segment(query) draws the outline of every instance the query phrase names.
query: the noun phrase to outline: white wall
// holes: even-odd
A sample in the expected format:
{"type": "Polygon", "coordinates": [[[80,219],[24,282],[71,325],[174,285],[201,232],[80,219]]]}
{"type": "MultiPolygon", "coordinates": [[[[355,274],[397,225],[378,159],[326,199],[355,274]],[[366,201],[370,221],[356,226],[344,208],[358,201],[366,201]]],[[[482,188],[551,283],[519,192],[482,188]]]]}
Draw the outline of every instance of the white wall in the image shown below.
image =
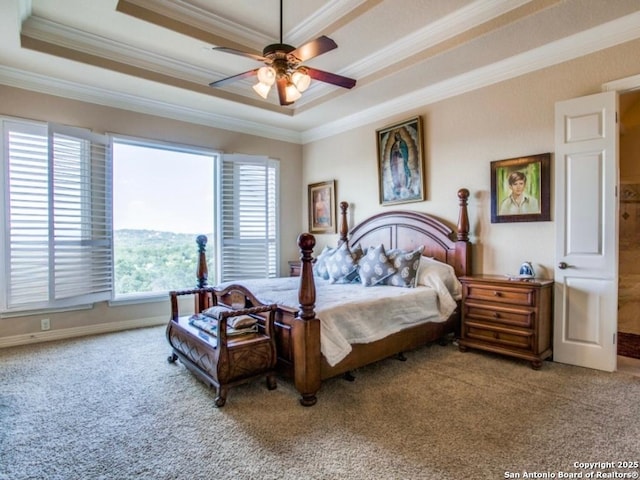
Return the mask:
{"type": "MultiPolygon", "coordinates": [[[[555,227],[553,220],[553,174],[551,180],[551,205],[552,221],[492,224],[490,198],[490,161],[499,160],[554,151],[554,106],[557,101],[600,92],[603,83],[639,73],[640,69],[637,53],[640,41],[634,41],[627,44],[413,110],[387,120],[305,145],[303,178],[305,183],[336,179],[338,200],[352,203],[352,225],[370,215],[388,209],[418,210],[434,214],[454,226],[458,216],[456,191],[463,186],[471,191],[470,207],[471,239],[474,244],[474,273],[516,274],[522,261],[532,261],[538,273],[552,278],[555,259],[554,243],[555,227]],[[378,180],[375,130],[410,118],[420,114],[424,122],[424,139],[427,201],[384,207],[378,201],[378,180]]],[[[335,243],[335,235],[318,235],[319,247],[335,243]]],[[[308,224],[305,216],[303,226],[308,224]]]]}

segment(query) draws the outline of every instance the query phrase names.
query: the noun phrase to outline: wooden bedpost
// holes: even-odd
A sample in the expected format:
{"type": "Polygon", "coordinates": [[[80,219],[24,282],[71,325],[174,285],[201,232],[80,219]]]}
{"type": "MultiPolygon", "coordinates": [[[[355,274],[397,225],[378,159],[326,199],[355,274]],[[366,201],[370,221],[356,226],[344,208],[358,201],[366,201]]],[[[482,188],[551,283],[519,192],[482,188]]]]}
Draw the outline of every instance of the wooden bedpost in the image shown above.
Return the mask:
{"type": "Polygon", "coordinates": [[[312,234],[306,233],[300,234],[297,241],[301,254],[300,258],[301,262],[301,275],[298,293],[300,305],[300,317],[305,320],[314,318],[315,314],[314,309],[316,296],[315,283],[313,278],[312,255],[315,244],[315,238],[312,234]]]}
{"type": "Polygon", "coordinates": [[[457,229],[457,240],[464,241],[468,241],[469,237],[469,221],[467,208],[468,202],[468,198],[470,194],[469,190],[465,188],[460,188],[457,193],[460,201],[459,204],[460,208],[457,229]]]}
{"type": "Polygon", "coordinates": [[[457,193],[459,200],[459,214],[457,228],[456,255],[456,272],[459,276],[472,274],[471,267],[471,247],[469,243],[469,220],[467,206],[470,193],[467,188],[460,188],[457,193]],[[466,265],[466,270],[462,267],[466,265]]]}
{"type": "Polygon", "coordinates": [[[315,243],[315,237],[308,233],[303,233],[298,238],[298,244],[301,254],[301,271],[298,295],[300,306],[300,313],[294,322],[292,330],[293,355],[294,359],[294,383],[301,396],[300,403],[304,406],[313,406],[317,401],[316,394],[320,388],[321,380],[320,368],[321,362],[320,337],[320,321],[316,318],[314,310],[315,306],[316,292],[312,266],[313,259],[312,254],[315,243]]]}
{"type": "Polygon", "coordinates": [[[340,232],[339,230],[340,236],[338,244],[340,245],[348,241],[348,228],[347,211],[349,206],[348,202],[342,201],[344,202],[340,202],[340,232]]]}
{"type": "MultiPolygon", "coordinates": [[[[198,248],[198,262],[196,274],[196,288],[200,289],[206,287],[208,282],[208,270],[206,258],[206,251],[207,237],[204,235],[199,235],[196,237],[196,241],[198,248]]],[[[194,295],[195,309],[196,312],[200,312],[211,306],[212,297],[210,293],[198,293],[194,295]]]]}
{"type": "Polygon", "coordinates": [[[203,288],[207,286],[208,280],[208,271],[206,259],[206,251],[207,237],[204,235],[197,235],[196,242],[198,246],[198,262],[196,275],[197,283],[197,288],[203,288]]]}

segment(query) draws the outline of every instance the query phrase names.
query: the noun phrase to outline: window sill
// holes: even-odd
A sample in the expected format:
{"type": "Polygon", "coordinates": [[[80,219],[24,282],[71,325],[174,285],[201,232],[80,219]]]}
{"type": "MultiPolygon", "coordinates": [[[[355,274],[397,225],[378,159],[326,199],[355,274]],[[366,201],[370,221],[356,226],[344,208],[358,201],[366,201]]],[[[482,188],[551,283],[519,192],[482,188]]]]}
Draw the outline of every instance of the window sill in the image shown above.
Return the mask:
{"type": "Polygon", "coordinates": [[[169,300],[168,292],[152,292],[154,293],[140,294],[130,294],[118,296],[112,300],[108,301],[108,306],[120,306],[150,303],[155,303],[169,300]]]}

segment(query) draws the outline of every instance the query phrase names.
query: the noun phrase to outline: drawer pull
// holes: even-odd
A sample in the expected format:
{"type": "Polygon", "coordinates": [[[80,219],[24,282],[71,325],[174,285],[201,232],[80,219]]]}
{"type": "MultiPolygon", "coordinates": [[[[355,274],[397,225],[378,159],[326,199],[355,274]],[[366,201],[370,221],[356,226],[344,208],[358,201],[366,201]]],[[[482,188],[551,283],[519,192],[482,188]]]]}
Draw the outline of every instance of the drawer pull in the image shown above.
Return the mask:
{"type": "Polygon", "coordinates": [[[499,297],[503,294],[502,293],[498,291],[494,291],[494,296],[499,297]]]}
{"type": "Polygon", "coordinates": [[[496,319],[500,318],[500,313],[496,312],[494,312],[494,318],[496,318],[496,319]]]}
{"type": "Polygon", "coordinates": [[[498,332],[494,332],[494,337],[495,339],[499,339],[500,338],[500,334],[498,332]]]}

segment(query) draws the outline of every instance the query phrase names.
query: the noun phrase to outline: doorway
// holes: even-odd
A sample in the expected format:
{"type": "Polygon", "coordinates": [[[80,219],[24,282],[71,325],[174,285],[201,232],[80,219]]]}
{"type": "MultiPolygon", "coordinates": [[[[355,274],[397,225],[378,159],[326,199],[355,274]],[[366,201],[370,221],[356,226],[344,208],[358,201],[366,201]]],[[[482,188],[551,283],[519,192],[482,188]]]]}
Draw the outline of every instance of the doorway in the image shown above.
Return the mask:
{"type": "Polygon", "coordinates": [[[619,155],[620,162],[619,227],[619,275],[618,298],[618,355],[640,359],[640,267],[637,259],[640,252],[640,91],[632,91],[620,95],[620,132],[619,155]]]}

